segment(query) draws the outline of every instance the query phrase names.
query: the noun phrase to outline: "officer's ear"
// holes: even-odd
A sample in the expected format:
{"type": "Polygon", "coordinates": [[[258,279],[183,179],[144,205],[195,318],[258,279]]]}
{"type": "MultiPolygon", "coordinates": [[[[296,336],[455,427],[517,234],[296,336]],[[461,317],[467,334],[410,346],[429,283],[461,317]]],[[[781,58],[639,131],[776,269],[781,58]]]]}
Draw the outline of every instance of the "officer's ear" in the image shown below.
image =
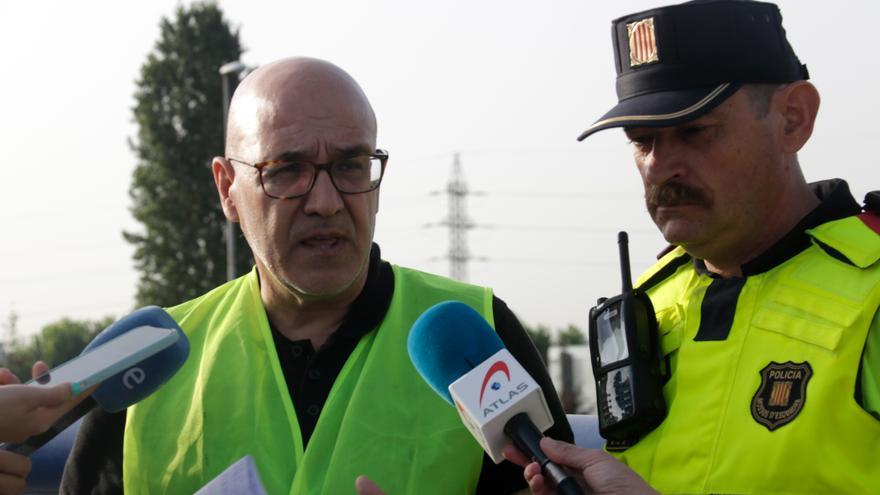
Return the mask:
{"type": "Polygon", "coordinates": [[[231,163],[225,157],[215,157],[212,162],[212,169],[213,175],[219,196],[222,208],[227,219],[232,222],[238,222],[239,219],[234,200],[230,194],[230,190],[235,178],[235,170],[231,163]]]}
{"type": "Polygon", "coordinates": [[[781,116],[781,141],[784,151],[791,154],[796,153],[804,146],[811,136],[820,103],[820,97],[818,92],[812,84],[806,81],[796,81],[781,88],[774,96],[771,107],[781,116]]]}

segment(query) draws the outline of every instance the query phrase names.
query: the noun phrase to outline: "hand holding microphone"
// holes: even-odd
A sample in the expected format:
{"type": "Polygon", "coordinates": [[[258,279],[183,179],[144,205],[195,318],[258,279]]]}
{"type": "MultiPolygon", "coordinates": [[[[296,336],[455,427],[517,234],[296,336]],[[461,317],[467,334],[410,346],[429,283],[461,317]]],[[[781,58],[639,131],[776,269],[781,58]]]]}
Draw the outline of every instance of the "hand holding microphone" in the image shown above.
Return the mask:
{"type": "Polygon", "coordinates": [[[59,386],[67,388],[68,394],[78,395],[96,383],[101,383],[91,395],[55,422],[43,433],[26,439],[0,444],[0,450],[29,455],[97,406],[109,412],[117,412],[140,401],[154,392],[172,376],[184,364],[189,352],[188,341],[177,323],[161,308],[153,306],[140,309],[114,323],[100,333],[85,349],[79,357],[35,379],[35,383],[21,386],[44,392],[59,386]]]}
{"type": "MultiPolygon", "coordinates": [[[[18,378],[6,368],[0,368],[0,441],[22,441],[29,437],[43,432],[79,401],[72,398],[70,385],[64,383],[50,387],[38,388],[21,384],[18,378]]],[[[34,377],[44,374],[49,368],[40,361],[34,364],[32,373],[34,377]]]]}
{"type": "MultiPolygon", "coordinates": [[[[570,472],[575,472],[574,478],[593,495],[654,495],[658,493],[628,467],[602,450],[584,448],[549,438],[543,438],[540,443],[541,448],[553,462],[565,467],[570,472]]],[[[551,495],[558,492],[546,480],[541,471],[540,465],[527,458],[523,453],[509,445],[504,450],[505,458],[525,468],[524,475],[533,495],[551,495]]]]}
{"type": "MultiPolygon", "coordinates": [[[[72,398],[69,384],[62,384],[46,388],[38,388],[20,384],[18,377],[5,368],[0,368],[0,441],[22,441],[30,436],[40,434],[50,427],[55,421],[77,403],[86,397],[72,398]]],[[[30,460],[25,456],[11,452],[0,450],[0,493],[21,493],[25,488],[25,480],[31,469],[30,460]]],[[[31,370],[34,377],[44,374],[48,368],[45,363],[36,362],[31,370]]]]}
{"type": "Polygon", "coordinates": [[[540,463],[544,477],[555,484],[559,493],[567,495],[582,494],[580,486],[562,469],[551,461],[541,450],[539,443],[543,432],[553,425],[553,419],[541,390],[535,381],[504,347],[502,341],[481,315],[463,303],[450,301],[438,304],[424,312],[413,325],[408,338],[408,350],[414,366],[429,385],[446,401],[455,405],[465,425],[495,463],[503,461],[502,450],[510,440],[530,458],[540,463]]]}

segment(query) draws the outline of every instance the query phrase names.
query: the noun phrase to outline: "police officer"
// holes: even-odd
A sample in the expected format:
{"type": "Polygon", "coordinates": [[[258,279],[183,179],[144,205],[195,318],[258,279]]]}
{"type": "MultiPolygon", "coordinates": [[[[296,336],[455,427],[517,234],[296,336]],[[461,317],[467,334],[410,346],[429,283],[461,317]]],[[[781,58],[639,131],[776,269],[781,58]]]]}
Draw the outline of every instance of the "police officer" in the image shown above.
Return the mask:
{"type": "MultiPolygon", "coordinates": [[[[880,317],[880,193],[869,193],[864,208],[852,197],[843,179],[806,183],[796,155],[810,137],[819,106],[820,96],[787,40],[777,5],[739,0],[709,0],[664,7],[626,16],[612,22],[619,103],[582,133],[579,140],[606,128],[622,127],[632,145],[650,215],[671,246],[636,284],[651,297],[659,327],[661,352],[670,370],[664,389],[668,415],[658,427],[608,449],[658,491],[678,493],[880,493],[880,317]]],[[[613,492],[635,477],[602,453],[547,444],[548,456],[581,472],[594,489],[613,492]]],[[[547,490],[534,464],[525,471],[535,494],[547,490]]]]}

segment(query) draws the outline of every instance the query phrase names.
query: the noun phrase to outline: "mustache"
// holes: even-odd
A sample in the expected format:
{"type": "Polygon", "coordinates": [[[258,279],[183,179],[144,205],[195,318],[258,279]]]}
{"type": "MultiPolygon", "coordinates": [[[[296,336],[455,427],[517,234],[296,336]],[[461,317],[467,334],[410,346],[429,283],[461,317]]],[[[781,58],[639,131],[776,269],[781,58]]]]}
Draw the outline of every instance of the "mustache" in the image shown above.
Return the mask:
{"type": "Polygon", "coordinates": [[[712,199],[704,192],[696,188],[677,182],[667,182],[658,186],[654,185],[648,186],[645,191],[645,200],[649,211],[653,212],[659,207],[675,206],[682,205],[696,205],[708,207],[712,206],[712,199]]]}

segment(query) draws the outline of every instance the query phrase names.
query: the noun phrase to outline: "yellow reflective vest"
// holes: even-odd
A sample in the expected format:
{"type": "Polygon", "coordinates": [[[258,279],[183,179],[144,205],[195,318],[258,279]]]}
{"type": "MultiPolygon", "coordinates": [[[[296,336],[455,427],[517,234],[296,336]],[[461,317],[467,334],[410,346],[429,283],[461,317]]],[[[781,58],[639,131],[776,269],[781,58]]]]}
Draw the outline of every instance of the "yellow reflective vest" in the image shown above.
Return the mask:
{"type": "Polygon", "coordinates": [[[658,318],[662,352],[672,372],[664,388],[669,414],[660,426],[629,448],[615,454],[662,493],[800,493],[880,493],[880,421],[862,409],[855,399],[857,377],[868,332],[880,304],[880,237],[856,216],[821,224],[808,232],[813,245],[768,271],[739,279],[741,286],[728,334],[719,339],[698,335],[701,318],[715,317],[704,309],[706,295],[720,279],[696,272],[693,262],[679,246],[640,278],[639,284],[662,273],[669,276],[647,290],[658,318]]]}
{"type": "Polygon", "coordinates": [[[395,266],[393,299],[382,323],[362,338],[342,368],[325,403],[314,432],[304,450],[293,404],[282,372],[260,295],[256,271],[219,287],[205,295],[168,310],[190,338],[191,353],[183,368],[160,391],[128,410],[124,440],[123,480],[126,494],[192,494],[244,455],[252,455],[269,494],[353,494],[356,476],[368,475],[390,494],[462,494],[475,492],[483,459],[482,450],[462,424],[454,408],[447,404],[426,384],[411,364],[406,348],[407,335],[415,318],[435,303],[452,299],[466,302],[493,323],[491,290],[395,266]]]}

